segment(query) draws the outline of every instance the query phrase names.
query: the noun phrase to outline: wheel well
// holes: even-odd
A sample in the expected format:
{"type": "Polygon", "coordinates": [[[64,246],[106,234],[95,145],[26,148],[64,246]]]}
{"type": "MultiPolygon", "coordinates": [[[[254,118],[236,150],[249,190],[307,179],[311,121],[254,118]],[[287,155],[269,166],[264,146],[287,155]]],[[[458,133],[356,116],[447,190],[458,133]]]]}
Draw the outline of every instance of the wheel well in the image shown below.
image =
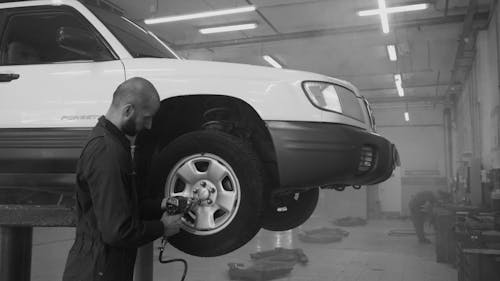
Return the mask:
{"type": "Polygon", "coordinates": [[[245,102],[239,99],[233,97],[217,95],[191,95],[189,96],[179,96],[166,99],[162,101],[159,111],[156,115],[153,124],[152,133],[156,142],[156,147],[161,149],[167,145],[176,138],[188,132],[205,129],[220,130],[248,141],[256,151],[263,165],[265,177],[270,182],[265,184],[278,188],[279,184],[279,177],[276,156],[272,139],[264,122],[253,108],[245,102]]]}

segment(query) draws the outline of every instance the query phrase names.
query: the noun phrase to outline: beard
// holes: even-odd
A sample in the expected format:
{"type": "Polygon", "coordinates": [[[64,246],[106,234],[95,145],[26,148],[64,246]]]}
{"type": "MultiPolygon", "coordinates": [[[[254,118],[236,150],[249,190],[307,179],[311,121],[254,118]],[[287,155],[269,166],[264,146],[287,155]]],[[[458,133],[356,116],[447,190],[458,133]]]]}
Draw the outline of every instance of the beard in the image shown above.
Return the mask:
{"type": "Polygon", "coordinates": [[[138,132],[136,127],[135,120],[134,118],[131,118],[124,123],[122,127],[122,130],[126,135],[131,136],[136,136],[138,132]]]}

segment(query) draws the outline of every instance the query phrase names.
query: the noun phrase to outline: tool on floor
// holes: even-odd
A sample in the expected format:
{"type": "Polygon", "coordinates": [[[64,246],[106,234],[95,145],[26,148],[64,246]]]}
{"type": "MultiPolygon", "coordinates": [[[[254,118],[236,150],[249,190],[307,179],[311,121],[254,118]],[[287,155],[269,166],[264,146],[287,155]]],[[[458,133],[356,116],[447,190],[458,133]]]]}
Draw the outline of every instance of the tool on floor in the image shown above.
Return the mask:
{"type": "Polygon", "coordinates": [[[255,261],[264,260],[278,261],[291,262],[299,263],[303,265],[308,264],[308,258],[305,254],[301,248],[293,249],[289,249],[280,247],[276,247],[276,248],[272,250],[262,251],[250,254],[251,259],[255,261]]]}
{"type": "Polygon", "coordinates": [[[229,271],[228,269],[229,279],[232,280],[264,281],[286,277],[292,270],[296,262],[290,261],[280,261],[264,260],[256,263],[252,265],[248,266],[242,263],[228,263],[229,271]]]}
{"type": "MultiPolygon", "coordinates": [[[[416,235],[416,231],[413,229],[391,229],[387,234],[387,235],[392,236],[409,236],[416,235]]],[[[425,235],[434,235],[434,232],[425,232],[425,235]]]]}
{"type": "Polygon", "coordinates": [[[299,232],[298,237],[302,242],[313,243],[327,243],[338,242],[349,235],[349,232],[339,228],[322,227],[320,228],[299,232]]]}
{"type": "Polygon", "coordinates": [[[353,217],[347,216],[349,217],[345,217],[337,219],[331,222],[335,225],[340,226],[346,226],[344,227],[351,226],[362,226],[367,224],[367,221],[364,219],[360,217],[353,217]]]}
{"type": "Polygon", "coordinates": [[[265,281],[274,279],[283,278],[291,272],[296,264],[306,265],[308,262],[308,258],[304,253],[302,249],[289,249],[278,247],[272,250],[262,251],[250,254],[252,260],[252,264],[247,266],[243,263],[236,263],[232,262],[227,264],[229,268],[228,272],[230,280],[261,281],[265,281]]]}

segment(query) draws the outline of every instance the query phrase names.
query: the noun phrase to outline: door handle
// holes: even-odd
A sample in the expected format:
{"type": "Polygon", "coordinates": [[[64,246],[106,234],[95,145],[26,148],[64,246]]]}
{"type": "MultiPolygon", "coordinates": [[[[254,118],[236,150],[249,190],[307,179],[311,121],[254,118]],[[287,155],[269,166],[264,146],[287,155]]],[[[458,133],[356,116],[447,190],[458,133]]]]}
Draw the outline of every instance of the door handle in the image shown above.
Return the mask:
{"type": "Polygon", "coordinates": [[[21,76],[18,74],[11,73],[7,74],[1,74],[0,72],[0,82],[10,82],[10,81],[18,79],[21,76]]]}

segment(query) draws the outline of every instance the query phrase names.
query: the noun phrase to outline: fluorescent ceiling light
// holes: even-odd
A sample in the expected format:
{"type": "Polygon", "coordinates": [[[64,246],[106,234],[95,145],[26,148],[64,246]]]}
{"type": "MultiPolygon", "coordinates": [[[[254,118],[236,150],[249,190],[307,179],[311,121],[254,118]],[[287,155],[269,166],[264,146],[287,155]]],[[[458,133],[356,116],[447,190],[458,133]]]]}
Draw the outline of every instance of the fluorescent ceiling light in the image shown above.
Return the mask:
{"type": "Polygon", "coordinates": [[[207,34],[223,32],[228,32],[232,31],[245,30],[254,29],[258,26],[257,25],[256,23],[248,23],[246,24],[230,25],[207,28],[205,28],[199,29],[199,32],[203,34],[207,34]]]}
{"type": "MultiPolygon", "coordinates": [[[[428,4],[415,4],[413,5],[409,5],[386,8],[385,8],[383,12],[388,14],[392,13],[405,12],[413,11],[424,10],[428,8],[428,4]]],[[[359,11],[358,14],[360,16],[370,16],[377,15],[381,13],[382,7],[381,8],[379,4],[380,9],[375,9],[359,11]]]]}
{"type": "Polygon", "coordinates": [[[152,24],[164,23],[171,22],[187,20],[219,16],[224,15],[234,14],[255,11],[257,7],[253,6],[247,6],[236,8],[219,10],[204,12],[189,14],[174,16],[163,17],[147,19],[144,22],[149,25],[152,24]]]}
{"type": "Polygon", "coordinates": [[[399,96],[402,97],[404,96],[404,90],[402,86],[402,79],[400,74],[395,74],[394,77],[394,79],[397,90],[399,96]]]}
{"type": "Polygon", "coordinates": [[[410,118],[409,120],[409,112],[404,112],[404,117],[406,122],[409,122],[410,118]]]}
{"type": "Polygon", "coordinates": [[[282,68],[282,65],[278,62],[272,57],[268,55],[265,55],[263,56],[264,60],[265,60],[271,65],[276,68],[282,68]]]}
{"type": "Polygon", "coordinates": [[[378,3],[380,12],[380,16],[382,27],[383,32],[387,34],[388,32],[389,34],[389,26],[387,13],[385,12],[386,8],[386,5],[385,0],[378,0],[378,3]]]}
{"type": "Polygon", "coordinates": [[[396,50],[395,45],[387,45],[387,50],[390,61],[396,61],[397,59],[397,54],[396,50]]]}
{"type": "Polygon", "coordinates": [[[399,96],[402,97],[405,95],[404,90],[402,87],[397,87],[397,91],[399,96]]]}
{"type": "Polygon", "coordinates": [[[394,80],[397,87],[401,87],[402,85],[402,79],[400,74],[395,74],[394,76],[394,80]]]}

